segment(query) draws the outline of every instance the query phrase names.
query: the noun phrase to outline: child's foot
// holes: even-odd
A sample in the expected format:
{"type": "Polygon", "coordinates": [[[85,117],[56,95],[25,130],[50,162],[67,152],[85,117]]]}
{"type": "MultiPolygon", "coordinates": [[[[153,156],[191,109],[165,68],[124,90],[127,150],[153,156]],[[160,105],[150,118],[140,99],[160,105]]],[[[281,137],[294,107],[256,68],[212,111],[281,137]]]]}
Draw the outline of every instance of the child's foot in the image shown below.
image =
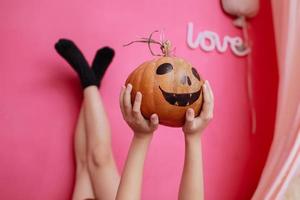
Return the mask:
{"type": "Polygon", "coordinates": [[[81,83],[82,87],[84,88],[91,85],[96,85],[97,87],[98,82],[93,71],[91,71],[87,62],[85,58],[81,52],[78,48],[71,40],[65,39],[61,39],[55,44],[55,48],[58,53],[68,62],[77,73],[79,76],[81,83]]]}
{"type": "Polygon", "coordinates": [[[104,47],[100,49],[99,49],[96,54],[92,64],[92,69],[95,74],[99,87],[102,79],[106,70],[112,61],[115,53],[113,49],[109,47],[104,47]]]}

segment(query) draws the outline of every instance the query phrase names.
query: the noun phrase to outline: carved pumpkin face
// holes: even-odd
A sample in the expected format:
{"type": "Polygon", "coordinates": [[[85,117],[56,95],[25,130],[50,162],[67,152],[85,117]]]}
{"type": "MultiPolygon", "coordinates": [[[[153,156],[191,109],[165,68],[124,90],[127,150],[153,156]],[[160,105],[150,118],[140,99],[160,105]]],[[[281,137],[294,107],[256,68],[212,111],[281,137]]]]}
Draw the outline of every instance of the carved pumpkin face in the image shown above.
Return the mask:
{"type": "Polygon", "coordinates": [[[132,95],[132,102],[133,104],[136,92],[140,91],[143,95],[141,109],[143,116],[148,119],[153,113],[157,113],[161,124],[169,126],[178,127],[183,125],[185,121],[185,113],[188,108],[193,108],[195,112],[195,116],[199,114],[202,104],[202,86],[204,82],[196,70],[191,64],[181,58],[173,57],[161,57],[152,61],[148,61],[139,66],[136,70],[131,73],[126,82],[126,86],[129,82],[133,86],[132,95]]]}

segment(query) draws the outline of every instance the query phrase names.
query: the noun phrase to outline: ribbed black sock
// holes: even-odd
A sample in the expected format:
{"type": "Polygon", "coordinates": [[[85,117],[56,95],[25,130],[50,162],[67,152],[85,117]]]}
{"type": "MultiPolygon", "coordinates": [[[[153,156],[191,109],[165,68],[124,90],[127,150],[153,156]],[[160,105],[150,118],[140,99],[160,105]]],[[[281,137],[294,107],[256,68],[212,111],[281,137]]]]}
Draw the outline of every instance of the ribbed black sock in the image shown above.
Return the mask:
{"type": "Polygon", "coordinates": [[[58,53],[68,62],[77,73],[80,79],[81,83],[83,89],[91,85],[93,85],[98,86],[98,82],[99,82],[95,75],[95,74],[90,68],[88,63],[83,55],[76,45],[70,40],[66,39],[61,39],[55,44],[55,48],[58,53]]]}
{"type": "Polygon", "coordinates": [[[100,88],[101,82],[106,70],[112,61],[113,58],[115,53],[113,49],[109,47],[103,47],[97,51],[94,59],[92,65],[92,69],[94,73],[97,80],[98,85],[100,88]]]}

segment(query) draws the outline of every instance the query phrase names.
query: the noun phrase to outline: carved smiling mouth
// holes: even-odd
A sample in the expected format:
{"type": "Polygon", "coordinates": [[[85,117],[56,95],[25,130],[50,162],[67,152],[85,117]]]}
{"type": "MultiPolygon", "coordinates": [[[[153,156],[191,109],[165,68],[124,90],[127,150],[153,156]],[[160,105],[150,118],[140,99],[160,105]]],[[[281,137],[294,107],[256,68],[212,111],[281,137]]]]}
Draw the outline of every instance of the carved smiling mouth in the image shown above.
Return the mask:
{"type": "Polygon", "coordinates": [[[202,86],[197,92],[191,93],[169,93],[165,91],[159,86],[159,88],[161,91],[166,101],[172,105],[177,106],[187,106],[193,104],[199,97],[201,92],[202,86]]]}

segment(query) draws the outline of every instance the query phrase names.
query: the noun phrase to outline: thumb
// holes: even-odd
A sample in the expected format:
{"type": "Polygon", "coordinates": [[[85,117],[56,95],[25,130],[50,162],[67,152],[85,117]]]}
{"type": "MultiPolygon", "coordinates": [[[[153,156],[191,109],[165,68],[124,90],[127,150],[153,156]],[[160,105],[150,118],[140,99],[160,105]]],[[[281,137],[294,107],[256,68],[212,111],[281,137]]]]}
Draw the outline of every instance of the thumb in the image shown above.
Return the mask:
{"type": "Polygon", "coordinates": [[[159,119],[157,114],[152,114],[150,118],[150,126],[153,130],[157,129],[159,123],[159,119]]]}
{"type": "Polygon", "coordinates": [[[186,115],[185,126],[191,127],[193,125],[194,119],[194,110],[190,108],[186,111],[186,115]]]}

